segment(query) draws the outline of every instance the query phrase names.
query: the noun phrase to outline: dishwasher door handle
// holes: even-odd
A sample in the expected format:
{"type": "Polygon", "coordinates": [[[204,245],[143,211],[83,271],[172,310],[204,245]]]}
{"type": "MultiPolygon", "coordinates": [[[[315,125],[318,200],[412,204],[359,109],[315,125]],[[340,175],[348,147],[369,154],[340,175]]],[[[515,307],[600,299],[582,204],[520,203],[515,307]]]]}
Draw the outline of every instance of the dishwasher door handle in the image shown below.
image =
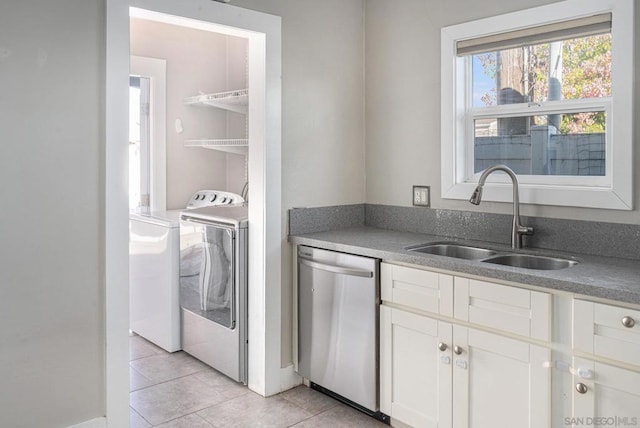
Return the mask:
{"type": "Polygon", "coordinates": [[[374,273],[370,271],[344,267],[313,261],[299,256],[299,263],[313,268],[328,271],[334,273],[352,276],[371,278],[374,276],[374,273]]]}

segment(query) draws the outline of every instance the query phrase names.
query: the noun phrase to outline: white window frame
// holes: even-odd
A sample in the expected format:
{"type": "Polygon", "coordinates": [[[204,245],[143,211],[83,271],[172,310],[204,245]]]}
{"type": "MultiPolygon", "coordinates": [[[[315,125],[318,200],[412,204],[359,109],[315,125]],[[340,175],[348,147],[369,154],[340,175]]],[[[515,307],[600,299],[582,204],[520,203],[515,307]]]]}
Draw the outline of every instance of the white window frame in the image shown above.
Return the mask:
{"type": "Polygon", "coordinates": [[[150,78],[150,134],[150,157],[149,186],[150,202],[149,207],[150,211],[166,211],[166,60],[139,56],[130,55],[130,74],[137,75],[150,78]]]}
{"type": "MultiPolygon", "coordinates": [[[[611,98],[572,100],[571,104],[561,101],[545,102],[544,114],[549,114],[549,106],[557,113],[575,111],[576,107],[606,111],[606,175],[598,177],[578,176],[522,176],[520,182],[520,202],[533,204],[632,210],[633,204],[633,0],[568,0],[562,2],[447,27],[441,29],[441,158],[442,170],[441,179],[442,199],[468,199],[476,186],[480,174],[473,174],[473,116],[469,57],[456,57],[456,43],[459,41],[608,12],[612,13],[612,79],[611,98]]],[[[510,181],[504,174],[492,174],[484,187],[483,200],[511,203],[512,191],[510,181]]],[[[500,114],[522,113],[517,106],[501,106],[500,114]]],[[[541,113],[541,109],[534,105],[526,108],[526,115],[541,113]]]]}

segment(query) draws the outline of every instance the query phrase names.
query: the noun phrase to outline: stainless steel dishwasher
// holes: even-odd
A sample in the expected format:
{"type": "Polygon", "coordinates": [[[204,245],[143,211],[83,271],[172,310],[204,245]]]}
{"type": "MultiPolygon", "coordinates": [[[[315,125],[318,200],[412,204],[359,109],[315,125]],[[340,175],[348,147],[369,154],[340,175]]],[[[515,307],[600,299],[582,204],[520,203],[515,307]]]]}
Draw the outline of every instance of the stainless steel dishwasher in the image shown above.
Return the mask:
{"type": "Polygon", "coordinates": [[[304,246],[298,246],[298,373],[310,381],[311,387],[337,397],[379,419],[385,420],[385,416],[379,413],[379,372],[378,368],[379,316],[379,260],[304,246]]]}

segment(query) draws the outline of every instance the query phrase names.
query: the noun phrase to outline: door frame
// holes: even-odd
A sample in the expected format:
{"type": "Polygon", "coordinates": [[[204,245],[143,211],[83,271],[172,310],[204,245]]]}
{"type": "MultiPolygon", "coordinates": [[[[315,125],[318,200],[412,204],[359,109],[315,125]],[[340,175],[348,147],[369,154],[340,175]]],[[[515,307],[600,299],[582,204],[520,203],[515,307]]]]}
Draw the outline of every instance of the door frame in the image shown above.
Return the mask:
{"type": "Polygon", "coordinates": [[[105,409],[108,427],[129,426],[129,346],[128,227],[127,144],[128,120],[129,32],[130,8],[144,9],[157,19],[166,19],[195,28],[210,30],[213,22],[218,25],[217,30],[249,39],[249,115],[249,171],[251,182],[249,189],[249,317],[249,388],[265,397],[281,391],[281,246],[285,239],[282,229],[281,178],[281,51],[281,21],[280,17],[207,0],[106,0],[105,168],[104,173],[105,198],[104,202],[105,354],[105,409]]]}

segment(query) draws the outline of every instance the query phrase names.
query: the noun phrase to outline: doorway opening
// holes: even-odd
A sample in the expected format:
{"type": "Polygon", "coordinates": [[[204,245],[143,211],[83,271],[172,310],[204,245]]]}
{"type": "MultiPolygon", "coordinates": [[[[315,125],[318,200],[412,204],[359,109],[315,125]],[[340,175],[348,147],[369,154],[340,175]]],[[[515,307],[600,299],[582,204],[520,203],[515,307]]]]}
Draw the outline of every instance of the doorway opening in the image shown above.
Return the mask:
{"type": "MultiPolygon", "coordinates": [[[[147,413],[154,401],[143,398],[157,387],[157,382],[175,381],[170,369],[161,376],[155,374],[155,365],[167,361],[186,369],[194,365],[191,358],[179,351],[184,351],[239,382],[246,382],[246,305],[245,224],[238,231],[211,226],[201,229],[182,219],[181,211],[191,208],[222,205],[233,199],[243,201],[239,195],[247,181],[248,130],[251,118],[248,114],[248,38],[219,32],[216,24],[193,26],[175,22],[176,17],[160,16],[145,10],[132,9],[130,20],[130,144],[130,220],[129,267],[131,345],[131,408],[151,423],[154,412],[147,413]],[[166,64],[165,105],[167,120],[159,122],[150,106],[158,87],[157,83],[139,63],[161,61],[166,64]],[[159,155],[167,159],[166,209],[149,211],[148,199],[155,200],[155,191],[147,185],[159,155]],[[166,130],[166,151],[160,154],[153,137],[149,146],[149,121],[166,130]]],[[[223,209],[217,215],[238,215],[246,220],[246,209],[234,211],[223,209]]],[[[193,377],[180,380],[194,384],[193,377]]],[[[181,369],[174,372],[185,375],[181,369]]]]}
{"type": "MultiPolygon", "coordinates": [[[[251,120],[248,126],[248,171],[251,181],[249,189],[249,302],[249,388],[263,395],[273,395],[281,390],[283,372],[280,365],[281,333],[281,246],[285,239],[282,233],[281,188],[281,18],[217,2],[153,0],[109,0],[107,4],[106,118],[105,221],[105,307],[106,336],[105,367],[106,411],[110,426],[125,426],[129,418],[128,333],[128,219],[127,170],[128,145],[122,143],[127,140],[128,127],[129,25],[130,16],[140,12],[147,19],[206,30],[216,26],[218,31],[249,39],[249,113],[251,120]]],[[[169,117],[167,130],[180,127],[169,117]]]]}

